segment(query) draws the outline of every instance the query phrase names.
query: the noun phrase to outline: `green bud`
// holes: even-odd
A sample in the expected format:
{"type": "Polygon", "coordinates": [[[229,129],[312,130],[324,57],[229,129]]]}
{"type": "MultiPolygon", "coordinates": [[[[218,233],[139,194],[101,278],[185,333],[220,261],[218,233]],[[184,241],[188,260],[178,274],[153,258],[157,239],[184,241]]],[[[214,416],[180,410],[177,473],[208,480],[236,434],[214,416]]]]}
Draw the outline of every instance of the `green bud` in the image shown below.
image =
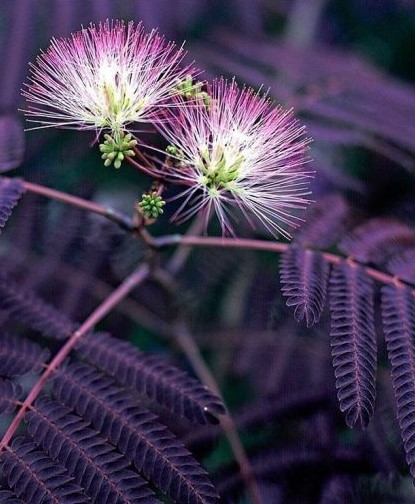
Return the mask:
{"type": "Polygon", "coordinates": [[[166,204],[162,197],[158,195],[154,192],[151,193],[143,194],[141,200],[137,205],[142,214],[149,218],[156,219],[159,215],[163,214],[163,206],[166,204]]]}
{"type": "Polygon", "coordinates": [[[180,80],[172,92],[179,94],[188,100],[195,99],[201,99],[207,108],[210,104],[210,98],[208,94],[203,90],[202,92],[203,82],[193,82],[193,79],[191,75],[187,75],[185,80],[180,80]]]}
{"type": "Polygon", "coordinates": [[[175,166],[175,167],[180,168],[184,166],[185,166],[184,160],[185,162],[184,154],[182,150],[173,145],[168,145],[166,149],[167,154],[173,157],[174,158],[172,161],[175,166]]]}
{"type": "Polygon", "coordinates": [[[210,108],[209,107],[211,103],[211,99],[209,95],[205,92],[201,92],[200,91],[199,96],[203,101],[204,104],[206,108],[210,108]]]}
{"type": "Polygon", "coordinates": [[[105,160],[104,166],[110,166],[113,162],[116,169],[120,168],[122,161],[127,157],[133,157],[135,154],[133,149],[137,144],[136,140],[132,138],[132,133],[125,134],[122,132],[117,132],[114,137],[108,134],[104,134],[104,142],[99,145],[99,150],[103,153],[101,157],[105,160]]]}
{"type": "Polygon", "coordinates": [[[166,152],[171,155],[176,155],[178,151],[178,148],[173,145],[168,145],[166,149],[166,152]]]}

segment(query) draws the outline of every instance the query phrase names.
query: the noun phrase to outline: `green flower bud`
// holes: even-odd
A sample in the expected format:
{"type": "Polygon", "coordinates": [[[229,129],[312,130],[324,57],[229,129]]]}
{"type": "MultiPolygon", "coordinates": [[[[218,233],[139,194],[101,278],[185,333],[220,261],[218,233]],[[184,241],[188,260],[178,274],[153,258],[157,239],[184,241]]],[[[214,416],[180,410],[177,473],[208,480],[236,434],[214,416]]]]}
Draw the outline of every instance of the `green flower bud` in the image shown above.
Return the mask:
{"type": "Polygon", "coordinates": [[[185,166],[184,161],[184,155],[183,151],[177,148],[176,146],[172,145],[168,145],[166,149],[166,153],[174,158],[171,161],[174,166],[178,168],[178,167],[182,167],[185,166]]]}
{"type": "Polygon", "coordinates": [[[173,91],[174,92],[179,94],[188,100],[195,99],[201,99],[206,107],[209,107],[210,102],[210,98],[208,94],[203,90],[202,92],[203,82],[193,82],[193,79],[191,75],[188,75],[184,80],[180,80],[176,86],[173,91]]]}
{"type": "Polygon", "coordinates": [[[101,157],[104,161],[104,166],[109,166],[113,163],[116,169],[120,168],[122,161],[127,157],[133,157],[135,154],[133,149],[137,145],[137,141],[133,139],[131,133],[125,134],[122,132],[118,132],[112,136],[106,133],[104,136],[104,142],[99,145],[99,150],[103,153],[101,157]]]}
{"type": "Polygon", "coordinates": [[[163,206],[166,204],[162,197],[153,192],[150,193],[144,194],[143,193],[141,201],[137,205],[140,212],[144,215],[149,218],[156,219],[159,215],[163,214],[163,206]]]}
{"type": "Polygon", "coordinates": [[[175,156],[179,153],[179,149],[173,145],[168,145],[166,149],[166,152],[170,155],[175,156]]]}

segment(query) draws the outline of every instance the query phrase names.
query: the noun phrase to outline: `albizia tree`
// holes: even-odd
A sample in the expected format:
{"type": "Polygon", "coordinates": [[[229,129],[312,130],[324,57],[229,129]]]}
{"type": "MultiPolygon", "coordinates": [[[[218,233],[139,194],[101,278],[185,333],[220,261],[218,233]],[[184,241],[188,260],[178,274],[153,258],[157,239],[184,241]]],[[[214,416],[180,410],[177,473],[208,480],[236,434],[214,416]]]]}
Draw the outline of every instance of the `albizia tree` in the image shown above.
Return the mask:
{"type": "MultiPolygon", "coordinates": [[[[20,179],[2,181],[1,227],[22,194],[27,190],[107,217],[135,235],[152,252],[169,245],[219,246],[284,251],[288,245],[275,242],[277,236],[289,237],[302,220],[301,213],[309,203],[309,182],[313,174],[307,163],[308,138],[291,111],[284,111],[265,95],[222,78],[209,83],[195,80],[198,72],[183,63],[184,49],[164,40],[156,31],[146,32],[141,24],[108,21],[81,30],[67,39],[52,40],[49,48],[38,57],[22,95],[27,99],[26,117],[37,125],[32,129],[53,127],[92,131],[105,165],[120,168],[124,161],[149,176],[149,189],[136,204],[133,218],[86,200],[20,179]],[[180,205],[172,217],[179,222],[194,217],[197,223],[187,235],[152,236],[146,227],[163,214],[166,203],[179,197],[180,205]],[[238,218],[243,217],[253,227],[269,233],[271,240],[238,239],[238,218]],[[149,123],[164,138],[165,151],[143,143],[139,130],[149,123]],[[200,236],[215,213],[224,236],[212,237],[200,236]],[[174,185],[179,187],[174,198],[164,199],[165,193],[174,185]]],[[[4,340],[4,345],[25,362],[32,353],[38,378],[23,401],[19,401],[21,391],[11,384],[3,387],[8,406],[1,411],[19,409],[0,443],[4,456],[3,472],[13,493],[26,501],[39,502],[46,496],[56,503],[64,495],[73,502],[84,502],[82,494],[99,503],[106,491],[119,496],[113,502],[155,502],[144,482],[128,467],[132,463],[139,474],[177,502],[205,504],[217,502],[217,495],[206,474],[192,458],[189,452],[148,412],[138,411],[134,398],[124,390],[131,387],[180,416],[202,423],[221,421],[255,503],[261,502],[248,460],[231,418],[225,413],[214,378],[202,360],[189,334],[180,342],[205,386],[161,362],[141,355],[136,349],[111,337],[93,332],[95,325],[136,287],[155,274],[152,262],[143,262],[79,326],[59,317],[52,308],[19,293],[5,281],[2,285],[3,309],[11,309],[32,327],[65,342],[48,363],[38,366],[46,354],[28,343],[18,346],[15,340],[4,340]],[[70,354],[74,362],[73,349],[92,365],[92,369],[75,363],[65,372],[60,368],[70,354]],[[51,402],[36,399],[58,375],[60,392],[48,392],[51,402]],[[28,426],[28,440],[12,441],[23,419],[28,426]]],[[[2,369],[7,377],[12,365],[7,360],[2,369]]],[[[166,273],[165,282],[175,283],[166,273]]]]}

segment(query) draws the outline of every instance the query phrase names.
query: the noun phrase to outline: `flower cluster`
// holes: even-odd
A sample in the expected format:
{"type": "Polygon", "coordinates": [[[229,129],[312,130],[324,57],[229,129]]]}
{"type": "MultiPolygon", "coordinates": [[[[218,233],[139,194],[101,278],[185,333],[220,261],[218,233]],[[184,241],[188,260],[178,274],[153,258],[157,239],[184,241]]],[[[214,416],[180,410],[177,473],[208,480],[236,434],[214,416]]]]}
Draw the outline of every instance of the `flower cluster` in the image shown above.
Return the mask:
{"type": "Polygon", "coordinates": [[[228,83],[223,78],[213,82],[208,91],[212,101],[208,109],[199,103],[192,107],[176,107],[173,119],[159,124],[160,129],[171,144],[168,151],[175,162],[170,163],[167,170],[174,179],[189,186],[183,193],[186,199],[176,214],[177,219],[186,218],[203,210],[208,214],[214,209],[218,217],[224,233],[233,233],[230,217],[230,206],[238,207],[253,225],[255,219],[261,222],[271,233],[289,236],[284,226],[296,227],[300,219],[292,213],[294,209],[301,209],[306,206],[309,193],[308,184],[312,172],[304,170],[308,140],[304,135],[304,128],[292,117],[292,113],[273,106],[266,96],[261,96],[250,89],[240,89],[235,82],[228,83]],[[186,208],[189,201],[193,204],[186,208]]]}
{"type": "MultiPolygon", "coordinates": [[[[69,39],[53,40],[48,50],[39,56],[24,95],[32,105],[25,113],[42,127],[54,126],[105,131],[105,141],[99,146],[106,164],[119,168],[123,160],[140,167],[131,157],[139,154],[131,125],[138,122],[152,122],[169,143],[164,160],[160,160],[159,168],[146,167],[145,172],[166,183],[174,182],[186,186],[180,195],[184,198],[173,218],[180,221],[203,211],[207,219],[213,212],[217,215],[224,234],[234,234],[233,223],[240,212],[253,227],[259,223],[274,235],[290,236],[287,228],[296,227],[302,221],[298,214],[308,203],[310,171],[306,169],[308,142],[303,127],[294,119],[291,113],[273,105],[270,100],[251,89],[238,87],[235,81],[216,80],[210,85],[194,81],[194,75],[189,67],[181,67],[184,51],[167,42],[154,31],[146,34],[141,24],[106,21],[97,27],[93,25],[76,33],[69,39]]],[[[161,201],[147,197],[139,204],[141,211],[155,216],[162,213],[161,201]]]]}
{"type": "Polygon", "coordinates": [[[185,54],[182,48],[177,49],[173,43],[166,43],[163,38],[154,30],[147,34],[140,23],[136,27],[132,21],[126,25],[121,21],[112,22],[108,20],[97,27],[93,25],[76,33],[69,39],[52,39],[50,47],[37,58],[37,65],[32,65],[32,73],[29,84],[23,94],[29,103],[40,105],[28,109],[25,113],[34,121],[46,126],[66,127],[84,129],[107,129],[117,133],[130,123],[151,121],[157,109],[169,99],[178,81],[186,79],[192,70],[179,66],[185,54]]]}

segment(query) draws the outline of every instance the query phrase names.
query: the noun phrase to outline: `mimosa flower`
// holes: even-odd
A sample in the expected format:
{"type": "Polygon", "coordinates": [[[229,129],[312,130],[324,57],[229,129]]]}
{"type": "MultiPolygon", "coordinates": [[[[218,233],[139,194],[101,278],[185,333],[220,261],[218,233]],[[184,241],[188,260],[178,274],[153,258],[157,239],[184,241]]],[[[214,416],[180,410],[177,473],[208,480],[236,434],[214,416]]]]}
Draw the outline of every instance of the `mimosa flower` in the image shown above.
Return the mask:
{"type": "Polygon", "coordinates": [[[191,72],[189,68],[181,68],[180,64],[185,54],[182,48],[178,48],[172,43],[168,43],[153,30],[146,34],[141,24],[134,26],[133,22],[126,24],[122,21],[111,22],[108,20],[97,27],[92,24],[66,39],[52,39],[51,44],[45,53],[38,56],[36,64],[31,66],[31,74],[30,81],[23,93],[28,102],[35,104],[25,111],[32,121],[40,123],[42,127],[59,127],[81,129],[107,129],[116,135],[129,123],[151,121],[158,108],[165,105],[166,99],[171,98],[172,91],[180,80],[185,79],[191,72]]]}
{"type": "Polygon", "coordinates": [[[274,235],[290,236],[286,228],[297,227],[302,220],[297,211],[305,208],[309,201],[307,197],[310,193],[308,185],[313,172],[304,168],[309,140],[305,136],[304,128],[293,118],[292,113],[273,106],[269,99],[249,89],[240,89],[235,82],[228,84],[224,79],[215,80],[208,91],[210,102],[207,108],[200,99],[198,105],[177,107],[170,121],[161,122],[158,127],[171,144],[167,150],[171,158],[166,174],[171,179],[189,186],[182,194],[186,199],[174,216],[178,220],[184,220],[201,211],[205,211],[208,216],[213,209],[219,219],[224,234],[233,234],[230,207],[237,207],[253,227],[258,221],[274,235]]]}

